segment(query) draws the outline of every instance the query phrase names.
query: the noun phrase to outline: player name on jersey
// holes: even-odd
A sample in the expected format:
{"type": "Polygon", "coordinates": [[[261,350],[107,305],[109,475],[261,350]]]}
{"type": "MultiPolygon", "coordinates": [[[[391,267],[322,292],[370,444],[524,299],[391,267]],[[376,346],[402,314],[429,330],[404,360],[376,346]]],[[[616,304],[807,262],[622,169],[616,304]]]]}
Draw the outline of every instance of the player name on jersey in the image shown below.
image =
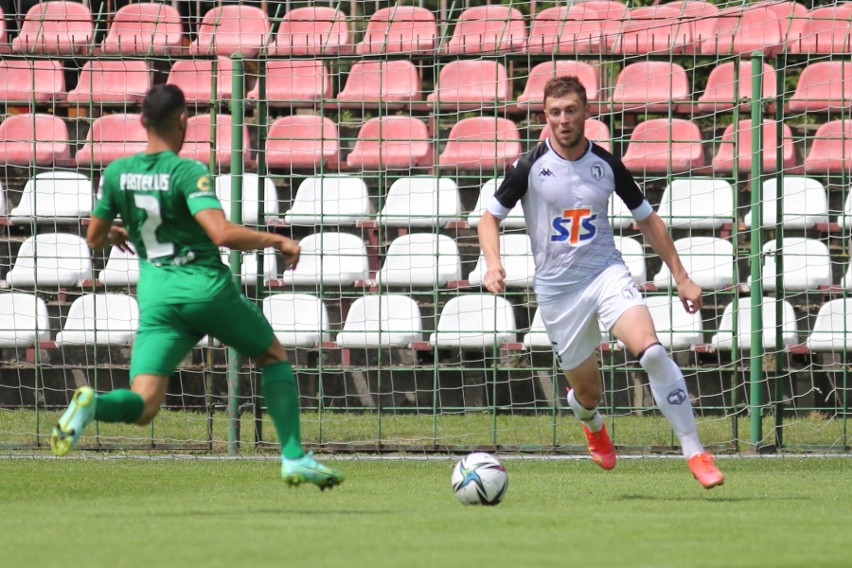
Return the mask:
{"type": "Polygon", "coordinates": [[[170,173],[147,174],[123,173],[120,176],[120,189],[123,191],[168,191],[170,180],[170,173]]]}

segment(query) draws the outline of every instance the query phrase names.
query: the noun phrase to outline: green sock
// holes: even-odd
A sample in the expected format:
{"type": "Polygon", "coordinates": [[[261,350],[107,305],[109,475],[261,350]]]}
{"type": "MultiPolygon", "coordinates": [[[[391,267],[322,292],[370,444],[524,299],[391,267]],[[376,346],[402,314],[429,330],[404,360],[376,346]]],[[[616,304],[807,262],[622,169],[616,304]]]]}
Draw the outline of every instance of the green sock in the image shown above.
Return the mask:
{"type": "Polygon", "coordinates": [[[262,371],[262,389],[269,415],[275,426],[281,446],[282,455],[288,459],[296,459],[303,456],[304,452],[301,446],[300,427],[300,412],[298,392],[291,364],[286,361],[265,366],[262,371]]]}
{"type": "Polygon", "coordinates": [[[95,419],[99,421],[113,423],[117,422],[130,423],[135,423],[143,412],[144,408],[144,401],[140,395],[127,389],[117,389],[108,393],[97,395],[95,409],[95,419]]]}

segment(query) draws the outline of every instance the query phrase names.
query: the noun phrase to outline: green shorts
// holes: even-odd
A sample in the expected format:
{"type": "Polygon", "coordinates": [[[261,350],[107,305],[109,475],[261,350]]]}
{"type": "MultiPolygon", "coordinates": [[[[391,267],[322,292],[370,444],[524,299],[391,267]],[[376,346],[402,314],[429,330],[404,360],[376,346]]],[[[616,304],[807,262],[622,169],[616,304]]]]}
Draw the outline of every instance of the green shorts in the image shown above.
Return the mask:
{"type": "Polygon", "coordinates": [[[175,305],[164,305],[145,308],[141,310],[138,330],[132,346],[130,373],[130,381],[138,374],[169,376],[188,353],[204,335],[212,336],[246,356],[255,358],[266,352],[272,343],[274,335],[270,325],[259,308],[240,293],[237,287],[232,285],[224,288],[221,293],[211,300],[175,305]]]}

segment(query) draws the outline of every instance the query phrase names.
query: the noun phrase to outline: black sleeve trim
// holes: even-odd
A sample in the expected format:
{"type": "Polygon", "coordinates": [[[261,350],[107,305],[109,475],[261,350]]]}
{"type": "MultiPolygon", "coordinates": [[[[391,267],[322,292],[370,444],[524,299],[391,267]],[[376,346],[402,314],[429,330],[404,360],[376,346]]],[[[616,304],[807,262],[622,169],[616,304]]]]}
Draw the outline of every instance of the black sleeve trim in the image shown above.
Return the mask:
{"type": "Polygon", "coordinates": [[[529,183],[529,173],[532,167],[533,163],[548,151],[547,145],[542,142],[529,152],[525,154],[514,163],[507,168],[503,181],[495,193],[494,198],[503,206],[510,211],[526,193],[529,183]]]}
{"type": "Polygon", "coordinates": [[[614,177],[615,192],[622,200],[631,211],[640,207],[645,199],[644,195],[635,181],[632,175],[620,160],[596,144],[592,143],[592,152],[597,156],[607,162],[613,171],[614,177]]]}

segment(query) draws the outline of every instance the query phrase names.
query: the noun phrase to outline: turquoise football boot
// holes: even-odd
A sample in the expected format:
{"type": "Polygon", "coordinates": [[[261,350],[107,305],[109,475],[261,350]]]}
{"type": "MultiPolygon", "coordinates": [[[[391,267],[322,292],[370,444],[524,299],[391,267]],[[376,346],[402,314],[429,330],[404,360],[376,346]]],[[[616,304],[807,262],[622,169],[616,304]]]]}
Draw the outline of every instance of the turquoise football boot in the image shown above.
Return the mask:
{"type": "Polygon", "coordinates": [[[332,488],[343,482],[344,478],[342,473],[321,464],[314,460],[311,451],[300,458],[291,460],[282,457],[281,475],[288,486],[298,486],[304,483],[311,483],[317,486],[322,490],[328,488],[332,488]]]}
{"type": "Polygon", "coordinates": [[[65,456],[76,445],[86,426],[94,420],[95,412],[95,392],[91,387],[84,386],[78,388],[75,392],[68,408],[62,415],[53,430],[50,439],[51,450],[57,456],[65,456]]]}

